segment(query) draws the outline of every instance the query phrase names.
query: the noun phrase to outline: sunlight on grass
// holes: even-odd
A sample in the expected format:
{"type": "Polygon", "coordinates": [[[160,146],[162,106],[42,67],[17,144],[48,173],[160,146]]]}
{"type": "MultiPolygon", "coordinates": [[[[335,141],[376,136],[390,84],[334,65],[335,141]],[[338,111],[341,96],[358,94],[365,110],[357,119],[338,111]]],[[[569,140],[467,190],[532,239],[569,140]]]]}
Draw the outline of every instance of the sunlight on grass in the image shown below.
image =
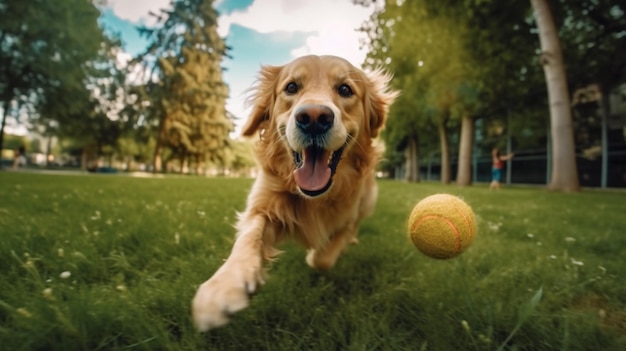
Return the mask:
{"type": "Polygon", "coordinates": [[[141,178],[118,176],[76,176],[0,173],[0,227],[3,235],[0,244],[0,321],[0,345],[9,350],[57,349],[62,350],[134,349],[307,350],[626,350],[626,287],[622,281],[626,270],[625,197],[623,193],[584,192],[580,194],[551,193],[537,188],[507,188],[495,193],[482,186],[463,188],[433,184],[411,184],[381,180],[377,213],[361,225],[359,245],[351,247],[330,273],[312,272],[304,262],[305,251],[290,243],[281,248],[286,251],[271,267],[269,280],[247,310],[237,315],[228,326],[203,335],[193,331],[188,307],[196,288],[220,266],[233,244],[235,212],[243,210],[251,179],[173,177],[141,178]],[[444,191],[463,197],[476,212],[479,231],[473,246],[457,258],[443,261],[427,258],[413,247],[406,233],[406,220],[413,205],[423,197],[444,191]]]}

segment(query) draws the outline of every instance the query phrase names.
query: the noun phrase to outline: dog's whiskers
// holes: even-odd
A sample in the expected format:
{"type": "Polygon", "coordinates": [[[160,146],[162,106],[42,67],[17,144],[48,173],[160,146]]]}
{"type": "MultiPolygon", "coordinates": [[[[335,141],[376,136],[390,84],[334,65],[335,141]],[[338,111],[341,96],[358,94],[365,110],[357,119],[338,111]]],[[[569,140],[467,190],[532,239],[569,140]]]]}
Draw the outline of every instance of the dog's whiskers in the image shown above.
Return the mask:
{"type": "Polygon", "coordinates": [[[346,141],[347,144],[350,141],[354,141],[354,144],[360,148],[364,150],[365,149],[363,145],[360,143],[359,142],[355,137],[350,134],[348,134],[346,141]]]}

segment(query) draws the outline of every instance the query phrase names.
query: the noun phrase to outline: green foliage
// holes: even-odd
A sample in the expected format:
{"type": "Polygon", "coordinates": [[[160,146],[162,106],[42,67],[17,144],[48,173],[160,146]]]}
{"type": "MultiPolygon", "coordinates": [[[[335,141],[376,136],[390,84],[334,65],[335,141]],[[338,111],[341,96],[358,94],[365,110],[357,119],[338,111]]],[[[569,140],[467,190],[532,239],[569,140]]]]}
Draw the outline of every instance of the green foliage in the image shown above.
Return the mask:
{"type": "Polygon", "coordinates": [[[243,210],[251,179],[168,177],[144,179],[119,176],[69,176],[4,172],[0,174],[0,198],[0,227],[5,228],[0,245],[0,321],[0,345],[9,350],[59,349],[224,350],[498,350],[625,350],[626,287],[622,281],[626,240],[623,234],[625,206],[622,194],[605,192],[555,193],[532,188],[510,188],[492,193],[483,186],[463,188],[381,181],[377,213],[360,226],[360,244],[350,248],[331,272],[313,272],[304,262],[305,250],[289,243],[280,248],[286,250],[271,267],[269,279],[248,309],[236,315],[229,325],[202,335],[193,330],[188,307],[198,285],[210,277],[228,255],[233,244],[235,212],[243,210]],[[456,259],[441,261],[428,258],[414,249],[405,231],[408,212],[419,199],[442,191],[462,196],[473,208],[478,218],[479,233],[471,248],[456,259]]]}
{"type": "Polygon", "coordinates": [[[32,151],[30,146],[30,142],[26,137],[22,136],[7,134],[5,137],[5,143],[4,148],[8,150],[15,150],[22,146],[24,146],[29,152],[32,151]]]}
{"type": "Polygon", "coordinates": [[[406,92],[403,95],[406,103],[412,100],[413,115],[404,116],[419,125],[419,121],[424,119],[424,115],[433,115],[424,112],[431,110],[439,111],[433,116],[438,116],[442,111],[450,108],[465,75],[464,66],[468,59],[463,45],[465,27],[458,19],[434,14],[423,1],[406,1],[399,5],[387,4],[385,11],[378,14],[371,24],[370,34],[372,41],[366,64],[370,66],[384,66],[396,75],[393,86],[406,92]]]}
{"type": "MultiPolygon", "coordinates": [[[[83,0],[70,0],[59,2],[36,0],[26,2],[18,0],[5,0],[0,5],[0,103],[7,112],[11,104],[27,106],[37,116],[43,113],[58,125],[57,118],[67,114],[75,114],[83,110],[83,103],[87,96],[85,82],[88,75],[88,63],[97,57],[99,48],[105,37],[97,22],[100,13],[91,1],[83,0]]],[[[4,118],[0,130],[0,148],[5,122],[4,118]]]]}
{"type": "Polygon", "coordinates": [[[496,1],[466,1],[462,5],[451,1],[408,1],[388,3],[383,11],[377,13],[363,30],[370,36],[370,50],[366,62],[368,66],[383,66],[394,73],[394,86],[404,92],[391,111],[388,125],[391,131],[383,136],[394,152],[405,145],[407,139],[419,140],[422,155],[438,151],[442,154],[442,164],[446,163],[448,139],[457,140],[459,135],[459,121],[463,116],[487,121],[481,125],[489,125],[490,120],[502,118],[508,109],[517,110],[517,106],[521,106],[520,96],[527,93],[529,71],[539,72],[540,68],[528,70],[532,63],[536,39],[530,31],[526,20],[529,6],[528,2],[520,0],[507,4],[506,8],[496,1]],[[434,137],[433,126],[438,126],[441,144],[434,137]],[[526,79],[526,86],[519,83],[526,79]]]}
{"type": "Polygon", "coordinates": [[[180,0],[172,3],[173,10],[163,10],[157,15],[158,23],[156,28],[140,28],[140,32],[152,41],[147,51],[137,59],[144,62],[155,59],[156,63],[152,69],[158,73],[158,80],[146,83],[142,99],[149,102],[149,113],[150,123],[158,128],[156,157],[160,157],[163,147],[169,148],[172,156],[180,158],[182,164],[189,156],[195,156],[198,163],[205,161],[221,164],[225,163],[230,142],[229,134],[234,128],[232,119],[225,109],[225,101],[228,95],[228,88],[224,83],[222,77],[221,61],[228,51],[224,41],[217,33],[217,13],[213,7],[213,0],[180,0]]]}
{"type": "MultiPolygon", "coordinates": [[[[111,153],[118,143],[119,139],[126,135],[134,135],[136,125],[133,114],[125,108],[129,103],[128,87],[126,85],[126,68],[121,66],[117,61],[117,55],[120,49],[120,42],[107,39],[101,43],[98,57],[89,63],[89,75],[85,82],[81,108],[70,112],[61,110],[58,116],[53,116],[58,125],[55,134],[65,140],[70,140],[73,146],[86,152],[92,150],[94,158],[111,153]]],[[[49,108],[44,108],[42,115],[46,119],[50,118],[50,111],[54,111],[55,104],[51,103],[49,108]]]]}
{"type": "MultiPolygon", "coordinates": [[[[540,51],[536,25],[528,0],[508,1],[505,6],[501,1],[489,0],[445,1],[418,1],[388,1],[384,9],[374,15],[362,28],[368,37],[369,54],[364,65],[385,67],[395,74],[393,85],[403,93],[391,110],[387,131],[383,136],[388,147],[386,156],[397,165],[403,157],[402,150],[410,139],[418,140],[422,156],[439,149],[438,142],[434,139],[432,126],[443,123],[451,134],[451,141],[456,138],[458,124],[454,125],[454,119],[466,115],[482,120],[477,138],[479,148],[486,150],[499,143],[510,133],[514,147],[534,149],[545,147],[548,128],[546,83],[539,60],[540,51]],[[506,133],[493,133],[501,129],[506,133]]],[[[624,5],[611,0],[594,1],[579,0],[550,2],[560,33],[571,93],[592,83],[598,84],[604,96],[626,80],[624,64],[626,19],[624,5]]],[[[583,125],[578,125],[581,134],[588,132],[583,125]]],[[[592,106],[597,114],[597,103],[592,106]]],[[[368,4],[367,0],[355,2],[368,4]]]]}
{"type": "Polygon", "coordinates": [[[226,167],[232,170],[237,171],[246,171],[251,169],[255,167],[256,163],[253,157],[254,153],[253,151],[254,145],[254,141],[245,139],[243,140],[234,140],[231,145],[224,159],[226,160],[226,167]]]}
{"type": "Polygon", "coordinates": [[[626,67],[623,63],[626,59],[626,38],[623,33],[626,29],[626,7],[625,3],[609,0],[576,0],[574,1],[560,1],[551,3],[560,22],[560,35],[563,43],[562,47],[564,56],[567,60],[567,72],[573,92],[577,88],[583,87],[589,84],[599,84],[606,91],[610,91],[626,80],[626,67]]]}
{"type": "MultiPolygon", "coordinates": [[[[387,4],[384,11],[376,14],[366,30],[370,38],[370,52],[366,61],[367,66],[384,66],[396,76],[393,86],[403,92],[390,113],[387,124],[389,132],[385,134],[386,141],[391,147],[388,152],[388,159],[394,159],[393,153],[407,144],[416,145],[429,141],[423,130],[426,126],[433,125],[437,126],[445,148],[449,147],[446,131],[453,107],[462,97],[459,90],[467,73],[466,68],[472,64],[463,47],[465,27],[456,18],[437,15],[438,11],[447,10],[439,7],[430,8],[428,2],[416,1],[387,4]]],[[[442,162],[447,162],[449,154],[441,150],[442,162]]]]}
{"type": "Polygon", "coordinates": [[[130,137],[124,137],[119,139],[116,146],[116,150],[118,151],[120,156],[125,157],[131,157],[135,161],[145,163],[149,163],[152,159],[156,142],[154,138],[150,137],[149,136],[146,140],[136,136],[130,137]]]}

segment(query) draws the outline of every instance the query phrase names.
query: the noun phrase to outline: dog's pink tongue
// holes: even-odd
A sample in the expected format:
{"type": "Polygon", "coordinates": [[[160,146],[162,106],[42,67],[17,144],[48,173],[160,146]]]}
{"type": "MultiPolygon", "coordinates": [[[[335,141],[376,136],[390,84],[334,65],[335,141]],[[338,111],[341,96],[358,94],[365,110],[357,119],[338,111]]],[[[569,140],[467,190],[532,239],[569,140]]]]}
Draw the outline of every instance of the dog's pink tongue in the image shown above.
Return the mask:
{"type": "Polygon", "coordinates": [[[294,178],[298,186],[302,189],[308,191],[315,191],[323,189],[328,183],[331,177],[331,171],[328,165],[328,163],[331,152],[313,147],[305,149],[303,157],[304,161],[304,164],[294,172],[294,178]]]}

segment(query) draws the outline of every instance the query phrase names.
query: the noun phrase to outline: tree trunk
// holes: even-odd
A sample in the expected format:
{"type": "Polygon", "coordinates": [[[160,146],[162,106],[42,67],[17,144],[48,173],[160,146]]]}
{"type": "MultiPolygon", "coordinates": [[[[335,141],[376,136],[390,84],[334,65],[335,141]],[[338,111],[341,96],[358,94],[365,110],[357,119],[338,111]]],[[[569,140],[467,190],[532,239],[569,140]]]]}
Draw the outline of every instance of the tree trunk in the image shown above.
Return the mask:
{"type": "Polygon", "coordinates": [[[161,141],[157,140],[153,159],[153,173],[160,173],[162,169],[162,145],[161,141]]]}
{"type": "Polygon", "coordinates": [[[610,90],[605,88],[603,85],[600,91],[602,95],[600,103],[601,103],[600,109],[601,119],[601,147],[602,151],[601,166],[601,188],[607,188],[608,172],[608,155],[609,151],[608,138],[608,118],[610,114],[610,90]]]}
{"type": "Polygon", "coordinates": [[[201,175],[204,163],[201,158],[201,157],[200,153],[197,153],[195,158],[196,162],[195,169],[195,174],[197,175],[201,175]]]}
{"type": "Polygon", "coordinates": [[[52,152],[52,135],[50,134],[49,133],[47,137],[46,150],[46,160],[45,164],[46,168],[50,167],[50,163],[52,152]]]}
{"type": "Polygon", "coordinates": [[[460,186],[472,185],[472,155],[473,147],[474,125],[474,120],[471,115],[465,114],[462,119],[461,133],[459,147],[459,160],[456,183],[460,186]]]}
{"type": "Polygon", "coordinates": [[[571,107],[561,48],[556,28],[547,0],[531,0],[537,23],[542,54],[541,61],[546,79],[550,109],[551,132],[552,142],[552,174],[549,186],[550,190],[565,191],[580,191],[577,168],[571,107]]]}
{"type": "Polygon", "coordinates": [[[441,160],[441,182],[444,184],[448,184],[451,180],[451,173],[449,145],[448,135],[447,133],[446,126],[448,118],[446,114],[446,116],[442,116],[439,120],[438,130],[440,142],[441,160]]]}
{"type": "Polygon", "coordinates": [[[83,147],[81,154],[81,170],[83,171],[87,171],[88,169],[88,154],[87,147],[83,147]]]}
{"type": "Polygon", "coordinates": [[[132,172],[134,167],[133,163],[133,157],[131,156],[126,156],[125,159],[126,167],[126,171],[128,172],[132,172]]]}
{"type": "Polygon", "coordinates": [[[8,101],[4,101],[3,108],[3,115],[0,128],[0,152],[1,152],[3,148],[4,136],[4,131],[6,124],[6,120],[8,117],[8,113],[10,105],[10,100],[8,101]]]}
{"type": "Polygon", "coordinates": [[[180,168],[179,172],[180,174],[184,174],[187,173],[188,164],[188,160],[187,153],[184,151],[183,151],[180,156],[179,160],[180,168]]]}
{"type": "Polygon", "coordinates": [[[405,180],[411,182],[419,182],[418,142],[416,137],[409,137],[407,147],[405,150],[405,166],[406,170],[405,175],[405,180]]]}

